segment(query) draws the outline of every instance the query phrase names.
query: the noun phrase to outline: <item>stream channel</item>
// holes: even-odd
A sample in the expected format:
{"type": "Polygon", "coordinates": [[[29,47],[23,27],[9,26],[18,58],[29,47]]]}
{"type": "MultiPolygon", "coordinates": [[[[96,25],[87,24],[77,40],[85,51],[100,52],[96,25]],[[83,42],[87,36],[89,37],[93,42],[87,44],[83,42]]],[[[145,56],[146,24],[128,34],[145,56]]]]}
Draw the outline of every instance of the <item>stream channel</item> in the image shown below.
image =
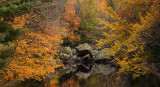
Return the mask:
{"type": "Polygon", "coordinates": [[[151,74],[149,74],[145,76],[143,76],[134,80],[129,79],[129,77],[125,75],[118,75],[117,76],[115,67],[111,67],[110,65],[106,64],[94,64],[90,65],[91,64],[87,65],[66,65],[66,68],[63,70],[58,72],[55,77],[47,81],[44,85],[46,87],[160,87],[160,79],[157,77],[151,74]]]}

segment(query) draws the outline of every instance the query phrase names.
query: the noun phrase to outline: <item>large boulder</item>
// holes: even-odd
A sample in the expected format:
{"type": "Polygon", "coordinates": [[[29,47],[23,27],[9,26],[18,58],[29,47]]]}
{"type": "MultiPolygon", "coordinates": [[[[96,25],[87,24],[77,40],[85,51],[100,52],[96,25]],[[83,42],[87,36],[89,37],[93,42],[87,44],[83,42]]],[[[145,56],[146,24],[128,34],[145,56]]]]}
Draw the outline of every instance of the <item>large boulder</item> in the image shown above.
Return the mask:
{"type": "Polygon", "coordinates": [[[89,50],[91,53],[93,51],[92,47],[87,43],[83,43],[85,44],[82,44],[76,47],[76,48],[78,51],[89,50]]]}
{"type": "Polygon", "coordinates": [[[78,55],[76,56],[81,57],[83,58],[84,56],[89,54],[91,58],[93,58],[92,54],[93,50],[91,46],[87,43],[83,44],[82,44],[76,47],[76,51],[78,55]]]}

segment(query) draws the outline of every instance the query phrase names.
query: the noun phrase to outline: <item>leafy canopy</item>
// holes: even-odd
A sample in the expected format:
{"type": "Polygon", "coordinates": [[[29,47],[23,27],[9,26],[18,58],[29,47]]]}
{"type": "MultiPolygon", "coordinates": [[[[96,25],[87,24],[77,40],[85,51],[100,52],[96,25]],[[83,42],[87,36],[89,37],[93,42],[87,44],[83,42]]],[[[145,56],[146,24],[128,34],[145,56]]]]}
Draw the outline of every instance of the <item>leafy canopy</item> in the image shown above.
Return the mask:
{"type": "MultiPolygon", "coordinates": [[[[99,40],[97,45],[100,46],[106,46],[104,45],[110,46],[109,50],[111,50],[106,54],[109,55],[115,53],[118,55],[114,57],[114,58],[120,66],[121,68],[119,71],[133,76],[133,78],[140,77],[138,76],[146,74],[149,70],[146,66],[146,63],[149,56],[146,52],[145,47],[146,49],[146,44],[151,41],[145,39],[145,38],[149,38],[149,37],[151,34],[149,32],[155,29],[153,27],[158,25],[160,22],[160,14],[158,0],[154,1],[152,1],[152,2],[149,9],[148,7],[148,11],[144,14],[146,15],[139,15],[140,21],[137,20],[136,22],[132,23],[126,19],[120,16],[119,15],[118,13],[114,11],[112,7],[108,6],[106,6],[106,12],[109,17],[114,21],[110,22],[109,22],[103,19],[100,19],[100,24],[104,26],[103,27],[99,27],[99,29],[107,29],[107,32],[102,33],[105,37],[106,38],[102,39],[99,40]]],[[[139,0],[135,0],[133,1],[135,5],[139,3],[139,0]]],[[[121,15],[124,16],[126,15],[121,15]]]]}

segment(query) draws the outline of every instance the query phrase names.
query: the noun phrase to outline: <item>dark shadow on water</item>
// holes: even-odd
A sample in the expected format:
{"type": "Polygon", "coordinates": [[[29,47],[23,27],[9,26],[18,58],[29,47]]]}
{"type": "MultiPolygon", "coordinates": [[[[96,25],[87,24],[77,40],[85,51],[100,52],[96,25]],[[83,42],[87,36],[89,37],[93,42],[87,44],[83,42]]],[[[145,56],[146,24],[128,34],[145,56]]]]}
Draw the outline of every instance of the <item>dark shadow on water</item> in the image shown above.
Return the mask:
{"type": "Polygon", "coordinates": [[[66,65],[66,68],[57,73],[57,74],[54,78],[49,80],[45,85],[45,87],[160,87],[160,80],[154,76],[150,74],[145,76],[143,76],[134,80],[131,80],[128,76],[124,75],[117,75],[115,69],[115,67],[111,67],[110,65],[104,64],[92,64],[84,65],[80,64],[78,65],[66,65]]]}
{"type": "Polygon", "coordinates": [[[130,79],[128,76],[124,75],[118,75],[116,72],[117,68],[116,70],[115,67],[112,67],[108,64],[96,64],[92,63],[94,64],[78,64],[66,65],[65,69],[58,71],[54,78],[48,80],[44,82],[40,82],[32,80],[32,81],[27,80],[24,82],[19,83],[21,84],[15,84],[11,87],[160,87],[160,79],[157,77],[151,74],[146,75],[141,77],[134,80],[130,79]]]}
{"type": "Polygon", "coordinates": [[[141,77],[131,81],[132,83],[131,82],[132,86],[133,87],[160,87],[160,79],[156,76],[152,74],[148,74],[144,76],[141,76],[141,77]]]}

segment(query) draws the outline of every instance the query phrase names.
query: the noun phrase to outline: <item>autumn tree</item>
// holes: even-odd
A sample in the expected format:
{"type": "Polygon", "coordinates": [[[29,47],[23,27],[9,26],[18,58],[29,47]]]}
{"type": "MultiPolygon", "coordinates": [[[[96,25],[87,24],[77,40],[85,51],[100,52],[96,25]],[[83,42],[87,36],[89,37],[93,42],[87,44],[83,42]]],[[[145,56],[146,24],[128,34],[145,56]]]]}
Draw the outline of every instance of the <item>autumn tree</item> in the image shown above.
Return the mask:
{"type": "Polygon", "coordinates": [[[9,21],[8,19],[8,22],[4,20],[1,20],[0,23],[0,30],[1,28],[0,33],[1,38],[0,41],[0,63],[1,67],[0,68],[4,68],[2,67],[7,66],[7,63],[9,63],[9,60],[8,60],[12,55],[14,52],[14,50],[12,48],[13,44],[12,46],[12,41],[13,41],[19,37],[23,32],[23,27],[24,29],[27,22],[28,22],[27,19],[29,18],[29,14],[22,14],[19,16],[14,16],[16,17],[12,18],[12,22],[11,20],[9,21]]]}
{"type": "Polygon", "coordinates": [[[126,18],[128,22],[135,22],[140,21],[140,18],[139,13],[143,14],[141,15],[146,15],[146,13],[150,8],[150,7],[154,2],[150,0],[133,0],[135,1],[131,0],[133,1],[127,0],[121,0],[117,1],[119,2],[119,8],[118,12],[119,16],[123,17],[121,18],[126,18]]]}
{"type": "Polygon", "coordinates": [[[60,60],[56,59],[54,55],[55,55],[56,51],[57,53],[56,46],[53,44],[56,42],[61,42],[61,40],[59,38],[52,35],[48,35],[40,33],[36,33],[29,31],[28,32],[22,35],[19,40],[14,41],[14,45],[13,49],[15,49],[15,53],[13,55],[10,59],[10,61],[9,65],[5,68],[4,69],[6,73],[6,74],[4,78],[7,80],[12,80],[10,79],[16,78],[22,81],[23,81],[26,79],[34,79],[40,81],[45,78],[50,76],[51,75],[55,72],[55,68],[61,67],[63,66],[60,60]]]}
{"type": "Polygon", "coordinates": [[[31,9],[32,6],[33,8],[33,4],[34,4],[38,1],[34,0],[4,0],[0,1],[0,38],[1,36],[0,41],[0,65],[2,69],[6,64],[8,61],[9,63],[8,58],[11,57],[14,52],[15,51],[11,49],[12,47],[12,41],[16,39],[20,34],[21,36],[22,30],[20,30],[20,28],[24,28],[25,25],[27,21],[25,20],[30,17],[26,14],[20,12],[23,11],[25,11],[31,9]]]}
{"type": "Polygon", "coordinates": [[[79,20],[80,20],[78,16],[77,15],[75,8],[76,2],[75,0],[67,0],[66,3],[65,8],[64,6],[65,10],[65,11],[63,15],[62,14],[63,18],[64,22],[63,21],[63,26],[65,26],[67,28],[68,32],[68,36],[67,37],[68,41],[72,43],[73,45],[73,41],[74,41],[78,40],[79,36],[77,35],[75,35],[75,31],[78,31],[79,24],[79,20]]]}
{"type": "MultiPolygon", "coordinates": [[[[4,79],[8,80],[12,80],[14,78],[18,79],[21,81],[23,81],[27,79],[32,79],[40,81],[52,75],[55,73],[55,69],[58,68],[63,67],[62,63],[59,59],[57,55],[59,45],[63,43],[62,36],[58,32],[59,28],[55,29],[54,28],[50,29],[53,25],[51,27],[51,24],[47,25],[44,23],[40,21],[41,23],[38,23],[42,16],[40,13],[32,14],[31,15],[29,11],[21,13],[17,12],[14,13],[18,13],[12,18],[7,18],[2,15],[1,18],[2,22],[3,22],[2,27],[0,24],[0,28],[2,29],[1,33],[7,34],[2,37],[2,41],[12,41],[10,46],[10,44],[9,43],[10,48],[14,51],[8,58],[9,58],[9,60],[8,64],[5,64],[5,67],[1,67],[4,75],[4,79]],[[23,34],[19,36],[19,34],[15,32],[21,30],[25,32],[23,34]],[[35,26],[40,26],[38,27],[32,27],[32,29],[31,30],[29,24],[38,24],[35,26]],[[9,25],[9,30],[5,27],[9,25]],[[4,23],[9,24],[4,26],[4,23]],[[47,29],[46,26],[50,26],[47,29]],[[14,39],[15,37],[19,39],[14,39]],[[41,26],[37,25],[41,24],[41,26]]],[[[6,4],[8,3],[12,4],[19,3],[15,5],[17,5],[27,3],[33,4],[33,2],[31,1],[35,1],[37,0],[15,0],[12,2],[6,2],[6,4]]],[[[7,5],[7,8],[9,8],[10,5],[7,5]]],[[[5,8],[6,5],[1,6],[5,8]]],[[[51,23],[46,21],[45,21],[47,23],[51,23]]],[[[8,13],[4,13],[2,14],[6,14],[8,13]]],[[[0,61],[1,63],[1,59],[0,57],[0,61]]],[[[0,55],[1,56],[2,51],[0,55]]],[[[47,1],[49,0],[44,0],[47,1]]]]}
{"type": "MultiPolygon", "coordinates": [[[[97,45],[100,46],[109,46],[109,52],[106,54],[109,55],[115,53],[118,55],[113,58],[116,60],[117,64],[119,64],[121,68],[120,68],[119,72],[122,73],[122,72],[127,74],[132,75],[133,78],[135,78],[145,74],[149,71],[148,66],[147,68],[146,63],[149,57],[150,57],[146,49],[146,45],[151,42],[154,42],[148,39],[151,38],[153,39],[151,31],[153,31],[156,29],[159,31],[160,17],[159,1],[157,0],[153,1],[147,0],[147,2],[151,2],[147,10],[145,9],[141,9],[142,8],[138,6],[139,2],[140,4],[139,0],[134,0],[134,5],[137,5],[136,7],[139,9],[143,10],[142,11],[138,11],[140,15],[139,14],[140,21],[138,21],[132,20],[124,15],[120,16],[119,17],[119,13],[115,12],[112,7],[110,7],[106,6],[106,12],[111,19],[115,21],[109,22],[104,19],[100,19],[100,24],[104,25],[98,29],[105,29],[108,31],[103,33],[103,34],[105,37],[106,38],[102,39],[99,40],[97,45]],[[146,13],[141,13],[141,12],[145,12],[146,13]],[[128,19],[131,20],[129,21],[128,21],[128,19]],[[134,21],[132,22],[130,22],[130,21],[134,21]]],[[[145,8],[146,8],[144,4],[142,7],[145,8]]],[[[129,8],[124,9],[129,11],[131,11],[127,9],[129,8]]],[[[133,1],[128,1],[131,2],[133,1]]],[[[123,0],[125,1],[127,0],[123,0]]]]}

